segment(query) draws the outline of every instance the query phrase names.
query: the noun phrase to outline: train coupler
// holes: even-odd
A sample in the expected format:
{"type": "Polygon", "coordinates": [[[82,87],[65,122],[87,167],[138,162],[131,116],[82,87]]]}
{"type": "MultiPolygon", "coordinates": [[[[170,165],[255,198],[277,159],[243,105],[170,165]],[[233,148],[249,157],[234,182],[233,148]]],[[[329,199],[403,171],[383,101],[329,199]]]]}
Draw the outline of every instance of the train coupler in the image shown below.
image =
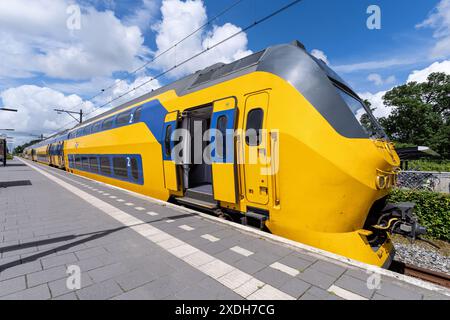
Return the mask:
{"type": "Polygon", "coordinates": [[[382,211],[380,216],[376,225],[372,226],[375,230],[383,230],[388,232],[402,235],[408,238],[411,243],[418,237],[426,233],[426,228],[420,225],[417,221],[414,211],[415,204],[411,202],[402,202],[398,203],[388,203],[382,211]]]}

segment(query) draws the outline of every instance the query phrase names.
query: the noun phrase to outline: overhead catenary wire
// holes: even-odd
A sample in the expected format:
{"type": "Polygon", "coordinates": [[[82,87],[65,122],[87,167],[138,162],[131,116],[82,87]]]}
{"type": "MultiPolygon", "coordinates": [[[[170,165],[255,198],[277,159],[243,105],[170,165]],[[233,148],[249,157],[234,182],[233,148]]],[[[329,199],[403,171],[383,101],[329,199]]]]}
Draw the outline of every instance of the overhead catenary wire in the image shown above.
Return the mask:
{"type": "Polygon", "coordinates": [[[241,34],[272,18],[292,7],[297,4],[304,0],[294,0],[265,16],[257,20],[238,31],[228,37],[201,51],[188,58],[166,70],[153,77],[134,88],[125,92],[103,104],[99,105],[89,112],[84,115],[86,116],[107,105],[138,89],[151,82],[156,80],[172,71],[202,55],[241,34]]]}
{"type": "MultiPolygon", "coordinates": [[[[229,6],[224,9],[217,14],[202,25],[162,52],[158,54],[148,61],[141,66],[132,71],[124,78],[114,82],[109,86],[100,90],[100,92],[72,107],[69,109],[75,109],[81,107],[85,103],[94,99],[100,96],[109,90],[115,87],[127,79],[132,75],[146,68],[150,64],[154,62],[161,57],[171,51],[177,47],[182,43],[194,35],[208,26],[213,22],[231,10],[242,2],[247,0],[237,0],[229,6]]],[[[71,121],[60,128],[56,132],[75,122],[71,121]]]]}

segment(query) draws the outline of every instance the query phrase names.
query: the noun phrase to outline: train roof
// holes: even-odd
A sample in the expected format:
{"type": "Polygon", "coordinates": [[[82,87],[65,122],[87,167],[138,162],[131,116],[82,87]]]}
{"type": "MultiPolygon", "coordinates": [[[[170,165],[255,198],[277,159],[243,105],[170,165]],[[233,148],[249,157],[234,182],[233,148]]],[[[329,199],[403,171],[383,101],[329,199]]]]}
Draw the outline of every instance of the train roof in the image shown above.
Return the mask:
{"type": "Polygon", "coordinates": [[[53,143],[66,139],[69,133],[94,122],[117,112],[130,106],[152,98],[162,94],[168,91],[174,90],[178,96],[182,96],[256,71],[263,71],[273,73],[285,79],[293,85],[298,81],[297,76],[292,74],[292,70],[296,67],[304,68],[306,73],[313,77],[317,70],[311,70],[311,61],[315,62],[316,67],[319,66],[327,77],[337,82],[344,87],[350,92],[357,96],[342,79],[321,60],[317,59],[307,52],[303,44],[296,40],[288,44],[276,45],[252,54],[228,64],[222,63],[217,63],[178,80],[167,85],[151,91],[139,97],[127,102],[89,119],[73,128],[57,134],[50,139],[47,139],[31,147],[36,147],[53,143]],[[299,55],[300,50],[303,54],[299,55]],[[304,61],[308,60],[309,64],[304,61]]]}

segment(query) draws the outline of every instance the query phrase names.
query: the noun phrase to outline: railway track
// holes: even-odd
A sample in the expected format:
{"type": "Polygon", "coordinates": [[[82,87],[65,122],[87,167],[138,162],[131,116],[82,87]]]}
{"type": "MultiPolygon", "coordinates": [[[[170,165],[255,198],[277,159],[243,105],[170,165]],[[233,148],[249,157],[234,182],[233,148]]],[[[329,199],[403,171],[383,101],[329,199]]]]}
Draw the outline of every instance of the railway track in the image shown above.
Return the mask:
{"type": "Polygon", "coordinates": [[[413,265],[405,263],[398,261],[394,261],[391,270],[413,277],[426,281],[448,288],[450,288],[450,275],[444,273],[426,269],[413,265]]]}

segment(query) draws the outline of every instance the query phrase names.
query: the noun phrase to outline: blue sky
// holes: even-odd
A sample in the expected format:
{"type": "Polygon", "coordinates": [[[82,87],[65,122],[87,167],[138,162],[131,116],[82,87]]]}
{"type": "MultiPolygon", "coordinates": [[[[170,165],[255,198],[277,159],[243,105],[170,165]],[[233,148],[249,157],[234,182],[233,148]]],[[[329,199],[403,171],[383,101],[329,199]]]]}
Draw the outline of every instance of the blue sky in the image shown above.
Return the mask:
{"type": "MultiPolygon", "coordinates": [[[[199,0],[186,2],[178,0],[18,0],[13,2],[0,1],[0,105],[20,108],[20,112],[14,115],[0,114],[0,128],[13,126],[17,131],[50,134],[69,122],[65,128],[70,128],[70,117],[53,113],[53,107],[70,108],[81,106],[93,115],[106,110],[111,104],[99,110],[94,109],[146,81],[151,77],[196,53],[207,45],[211,45],[273,11],[289,1],[244,0],[206,29],[138,74],[129,73],[237,0],[199,0]],[[67,29],[67,20],[71,16],[67,11],[70,5],[77,5],[81,11],[80,29],[67,29]],[[120,79],[124,79],[111,90],[91,101],[87,99],[120,79]]],[[[132,94],[137,95],[170,82],[181,76],[216,62],[229,62],[272,45],[298,39],[311,51],[325,60],[363,97],[372,101],[379,117],[389,112],[382,104],[382,94],[394,86],[410,80],[423,81],[431,71],[450,72],[450,0],[419,1],[359,0],[334,1],[330,0],[305,0],[280,15],[224,44],[218,49],[162,78],[147,84],[132,94]],[[381,10],[381,30],[369,30],[365,24],[369,16],[366,11],[370,5],[378,5],[381,10]]],[[[14,143],[19,143],[31,138],[17,134],[14,143]]],[[[116,103],[124,102],[134,96],[130,94],[116,103]]]]}

